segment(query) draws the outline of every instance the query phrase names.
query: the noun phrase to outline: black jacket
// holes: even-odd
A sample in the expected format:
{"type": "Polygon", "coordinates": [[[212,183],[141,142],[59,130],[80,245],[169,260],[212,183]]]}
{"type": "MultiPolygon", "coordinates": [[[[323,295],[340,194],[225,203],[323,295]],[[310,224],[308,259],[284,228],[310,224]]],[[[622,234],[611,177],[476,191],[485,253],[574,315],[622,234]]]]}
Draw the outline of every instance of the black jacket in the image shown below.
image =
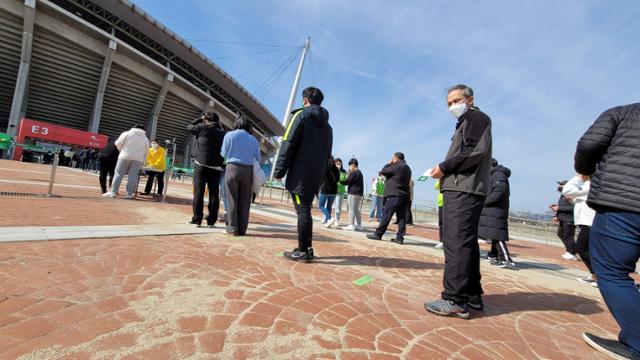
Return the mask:
{"type": "Polygon", "coordinates": [[[118,157],[119,155],[119,151],[116,147],[115,142],[109,142],[104,148],[99,151],[98,156],[98,160],[102,162],[117,162],[118,157]]]}
{"type": "Polygon", "coordinates": [[[202,119],[196,119],[187,126],[186,130],[196,136],[194,143],[192,154],[192,159],[193,157],[200,165],[215,166],[222,167],[224,160],[220,153],[225,132],[219,123],[209,123],[205,125],[202,119]]]}
{"type": "Polygon", "coordinates": [[[509,179],[511,174],[511,170],[501,165],[492,168],[490,181],[491,185],[490,190],[485,200],[484,207],[481,214],[478,232],[479,237],[486,240],[505,241],[509,240],[508,224],[510,188],[509,179]]]}
{"type": "Polygon", "coordinates": [[[340,182],[343,184],[348,186],[348,194],[353,195],[364,196],[364,178],[362,173],[359,169],[354,171],[349,173],[349,174],[345,180],[340,182]]]}
{"type": "Polygon", "coordinates": [[[320,190],[320,193],[330,195],[336,195],[337,193],[338,186],[337,186],[340,179],[340,170],[333,163],[329,163],[327,168],[324,173],[320,190]]]}
{"type": "Polygon", "coordinates": [[[578,142],[575,158],[575,168],[578,173],[586,175],[593,175],[587,204],[594,209],[599,210],[610,208],[640,214],[640,102],[630,105],[615,107],[604,112],[587,131],[578,142]]]}
{"type": "Polygon", "coordinates": [[[313,105],[306,108],[295,110],[283,137],[279,156],[276,162],[274,176],[279,179],[286,177],[286,189],[295,194],[310,198],[318,194],[323,175],[332,152],[333,135],[332,128],[329,124],[329,112],[321,106],[313,105]]]}
{"type": "Polygon", "coordinates": [[[447,191],[455,191],[486,196],[489,190],[489,186],[491,169],[492,149],[491,119],[476,107],[470,109],[458,119],[451,145],[444,161],[439,166],[444,175],[440,180],[442,192],[447,191]]]}
{"type": "Polygon", "coordinates": [[[384,191],[384,197],[401,196],[410,197],[410,185],[412,173],[410,168],[405,161],[401,161],[393,165],[388,163],[380,172],[386,179],[384,191]]]}
{"type": "Polygon", "coordinates": [[[565,222],[570,224],[574,224],[574,209],[575,205],[571,202],[564,196],[561,195],[558,201],[557,205],[559,210],[556,212],[556,216],[560,221],[565,222]]]}

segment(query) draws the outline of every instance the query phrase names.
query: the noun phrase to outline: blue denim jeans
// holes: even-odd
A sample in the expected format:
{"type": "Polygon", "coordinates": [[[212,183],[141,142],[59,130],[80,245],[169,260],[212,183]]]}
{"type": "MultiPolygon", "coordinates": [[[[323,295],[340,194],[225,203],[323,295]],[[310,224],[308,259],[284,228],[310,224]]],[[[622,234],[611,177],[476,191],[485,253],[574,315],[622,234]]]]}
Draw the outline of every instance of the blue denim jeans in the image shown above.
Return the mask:
{"type": "Polygon", "coordinates": [[[371,206],[369,215],[369,219],[374,219],[380,220],[382,217],[383,209],[384,197],[382,196],[372,195],[371,200],[371,206]]]}
{"type": "Polygon", "coordinates": [[[621,329],[619,336],[619,341],[630,347],[640,356],[640,293],[629,273],[634,272],[637,262],[640,257],[640,213],[636,213],[617,211],[598,211],[594,220],[590,236],[590,249],[592,266],[597,278],[598,285],[605,302],[621,329]]]}
{"type": "Polygon", "coordinates": [[[320,194],[319,199],[319,207],[321,211],[324,215],[324,219],[323,223],[324,223],[328,222],[331,218],[332,206],[336,196],[334,193],[333,195],[327,194],[320,194]]]}

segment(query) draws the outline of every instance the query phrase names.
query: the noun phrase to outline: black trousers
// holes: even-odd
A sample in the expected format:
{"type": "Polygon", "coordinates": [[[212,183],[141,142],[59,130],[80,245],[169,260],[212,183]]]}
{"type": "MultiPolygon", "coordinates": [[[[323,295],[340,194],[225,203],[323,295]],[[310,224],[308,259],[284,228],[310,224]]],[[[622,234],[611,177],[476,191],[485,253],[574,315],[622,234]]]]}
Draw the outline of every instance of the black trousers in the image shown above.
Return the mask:
{"type": "Polygon", "coordinates": [[[412,201],[410,200],[407,205],[406,216],[406,224],[409,225],[413,225],[413,221],[412,206],[412,201]]]}
{"type": "Polygon", "coordinates": [[[560,221],[557,234],[563,243],[567,252],[574,255],[576,254],[576,249],[575,234],[576,226],[568,222],[560,221]]]}
{"type": "Polygon", "coordinates": [[[311,210],[313,205],[313,197],[309,197],[309,198],[292,193],[291,195],[297,215],[298,241],[298,249],[303,252],[306,252],[308,248],[312,246],[313,218],[312,220],[311,210]]]}
{"type": "Polygon", "coordinates": [[[443,234],[443,208],[444,207],[440,206],[438,208],[438,216],[439,236],[439,241],[442,242],[443,242],[444,237],[443,234]]]}
{"type": "Polygon", "coordinates": [[[576,250],[578,254],[582,260],[585,264],[591,274],[595,273],[594,272],[591,263],[590,252],[589,247],[591,227],[582,225],[579,226],[580,230],[578,236],[576,246],[576,250]]]}
{"type": "Polygon", "coordinates": [[[158,183],[157,190],[157,194],[160,195],[163,193],[164,185],[164,171],[162,172],[157,172],[149,171],[148,174],[148,179],[145,188],[145,193],[150,193],[152,190],[154,180],[157,178],[158,183]]]}
{"type": "Polygon", "coordinates": [[[225,172],[225,189],[227,201],[227,232],[242,236],[245,235],[248,227],[251,203],[253,192],[253,165],[227,164],[225,172]]]}
{"type": "Polygon", "coordinates": [[[393,216],[395,213],[398,224],[398,231],[396,237],[398,239],[403,239],[406,233],[406,225],[407,207],[410,203],[408,196],[393,196],[385,198],[384,207],[381,221],[375,232],[376,236],[381,237],[385,234],[393,216]]]}
{"type": "Polygon", "coordinates": [[[445,264],[442,298],[459,304],[472,300],[483,294],[480,271],[480,250],[478,242],[478,227],[481,213],[486,197],[467,193],[451,191],[443,192],[444,199],[443,214],[443,225],[445,264]]]}
{"type": "Polygon", "coordinates": [[[205,188],[208,188],[208,216],[206,220],[208,225],[214,225],[218,217],[219,203],[220,201],[219,197],[220,171],[199,165],[195,165],[193,182],[194,186],[193,213],[192,222],[201,224],[203,220],[203,212],[205,188]]]}
{"type": "Polygon", "coordinates": [[[106,193],[108,189],[107,186],[107,175],[109,179],[108,184],[110,188],[111,186],[114,175],[115,169],[117,162],[106,161],[100,160],[100,166],[99,181],[102,193],[106,193]]]}
{"type": "Polygon", "coordinates": [[[491,249],[488,255],[491,257],[494,257],[501,261],[512,261],[509,250],[508,249],[507,242],[505,241],[491,240],[491,249]]]}

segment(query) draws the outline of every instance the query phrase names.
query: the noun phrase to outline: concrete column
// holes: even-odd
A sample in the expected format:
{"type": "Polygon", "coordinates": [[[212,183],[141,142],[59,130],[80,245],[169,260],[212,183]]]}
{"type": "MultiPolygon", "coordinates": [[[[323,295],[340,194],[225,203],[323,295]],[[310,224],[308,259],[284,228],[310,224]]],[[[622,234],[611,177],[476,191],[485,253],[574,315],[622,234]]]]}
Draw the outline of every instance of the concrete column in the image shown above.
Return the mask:
{"type": "Polygon", "coordinates": [[[25,113],[26,98],[28,90],[28,85],[32,53],[34,24],[36,7],[36,0],[24,0],[23,30],[21,54],[21,59],[16,81],[7,132],[14,137],[17,133],[18,122],[20,121],[21,115],[25,113]]]}
{"type": "Polygon", "coordinates": [[[156,101],[152,110],[151,116],[146,126],[147,132],[149,139],[155,138],[157,129],[158,117],[167,94],[170,87],[173,81],[174,77],[172,74],[167,74],[165,78],[164,82],[158,94],[156,101]]]}
{"type": "Polygon", "coordinates": [[[104,97],[112,63],[112,57],[117,47],[117,42],[110,39],[104,61],[93,108],[90,122],[88,128],[88,132],[98,133],[99,128],[104,97]]]}

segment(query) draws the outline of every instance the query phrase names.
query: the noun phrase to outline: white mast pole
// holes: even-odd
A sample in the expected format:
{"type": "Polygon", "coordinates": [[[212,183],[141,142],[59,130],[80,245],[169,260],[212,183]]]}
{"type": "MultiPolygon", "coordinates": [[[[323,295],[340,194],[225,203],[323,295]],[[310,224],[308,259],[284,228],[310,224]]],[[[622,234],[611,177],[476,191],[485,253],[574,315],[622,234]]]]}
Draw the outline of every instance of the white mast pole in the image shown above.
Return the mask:
{"type": "MultiPolygon", "coordinates": [[[[310,37],[308,37],[305,43],[304,47],[294,80],[289,99],[285,113],[283,119],[285,130],[287,127],[291,118],[291,114],[298,89],[304,64],[308,50],[310,49],[310,37]]],[[[270,178],[270,182],[274,180],[275,164],[279,156],[280,152],[280,144],[278,147],[272,166],[270,178]]]]}

